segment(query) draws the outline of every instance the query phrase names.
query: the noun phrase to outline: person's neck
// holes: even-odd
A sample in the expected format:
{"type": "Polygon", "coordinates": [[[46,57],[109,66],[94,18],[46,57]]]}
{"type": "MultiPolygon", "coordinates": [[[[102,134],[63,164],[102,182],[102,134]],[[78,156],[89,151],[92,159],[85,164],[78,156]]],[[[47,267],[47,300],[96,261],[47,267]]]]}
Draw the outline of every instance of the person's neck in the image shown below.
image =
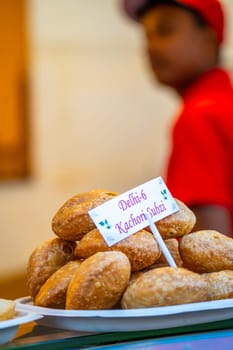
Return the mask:
{"type": "Polygon", "coordinates": [[[180,84],[178,84],[175,86],[171,86],[176,92],[178,95],[182,96],[187,89],[189,89],[190,86],[194,84],[194,82],[198,80],[203,76],[207,74],[211,71],[215,69],[220,68],[220,65],[218,64],[215,64],[211,65],[205,69],[204,69],[197,74],[193,77],[188,80],[185,81],[180,84]]]}

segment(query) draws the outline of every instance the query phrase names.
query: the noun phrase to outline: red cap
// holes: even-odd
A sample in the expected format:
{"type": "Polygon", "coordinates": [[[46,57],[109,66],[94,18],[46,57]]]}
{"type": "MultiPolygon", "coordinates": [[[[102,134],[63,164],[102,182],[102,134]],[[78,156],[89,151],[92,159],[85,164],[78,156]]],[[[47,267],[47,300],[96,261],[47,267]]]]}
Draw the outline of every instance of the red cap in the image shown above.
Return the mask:
{"type": "MultiPolygon", "coordinates": [[[[223,42],[224,36],[224,13],[223,8],[219,0],[171,0],[173,1],[179,4],[179,3],[197,11],[208,24],[213,28],[216,33],[219,44],[223,42]]],[[[143,7],[149,0],[123,0],[123,5],[126,12],[128,16],[137,21],[139,20],[137,14],[141,7],[143,7]]],[[[154,0],[155,5],[157,0],[154,0]]]]}

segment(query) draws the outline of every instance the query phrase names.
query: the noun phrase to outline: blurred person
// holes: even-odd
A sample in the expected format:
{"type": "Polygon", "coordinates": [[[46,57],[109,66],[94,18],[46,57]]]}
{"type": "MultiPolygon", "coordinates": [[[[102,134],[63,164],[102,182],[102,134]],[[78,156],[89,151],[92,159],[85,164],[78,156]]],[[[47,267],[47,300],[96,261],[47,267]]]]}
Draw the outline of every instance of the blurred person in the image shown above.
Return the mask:
{"type": "Polygon", "coordinates": [[[233,219],[233,89],[229,73],[221,67],[220,62],[221,45],[224,39],[224,12],[222,4],[217,0],[123,0],[123,7],[128,16],[138,22],[145,34],[146,50],[153,74],[160,83],[172,88],[177,92],[181,99],[181,107],[175,119],[172,130],[172,146],[167,168],[165,181],[173,196],[181,200],[193,210],[197,218],[197,223],[194,230],[209,229],[216,230],[227,235],[232,235],[233,219]]]}

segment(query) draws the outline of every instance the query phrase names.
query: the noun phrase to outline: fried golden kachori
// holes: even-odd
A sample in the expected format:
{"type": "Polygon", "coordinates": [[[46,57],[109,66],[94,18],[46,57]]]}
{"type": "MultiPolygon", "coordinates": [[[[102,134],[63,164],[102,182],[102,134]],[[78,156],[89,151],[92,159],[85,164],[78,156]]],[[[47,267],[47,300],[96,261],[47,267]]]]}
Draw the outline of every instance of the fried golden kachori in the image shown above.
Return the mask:
{"type": "Polygon", "coordinates": [[[93,255],[83,261],[83,262],[77,270],[68,287],[66,299],[66,309],[94,310],[95,309],[111,309],[117,304],[120,299],[123,292],[127,286],[130,278],[131,268],[129,260],[125,254],[119,251],[108,251],[106,252],[100,252],[93,255]]]}
{"type": "Polygon", "coordinates": [[[88,211],[113,198],[117,195],[117,193],[104,190],[94,190],[92,191],[78,194],[67,200],[61,207],[57,212],[52,219],[52,229],[55,234],[59,237],[66,240],[76,241],[81,239],[86,233],[95,228],[95,225],[88,213],[88,211]]]}
{"type": "MultiPolygon", "coordinates": [[[[170,239],[164,240],[164,242],[174,260],[177,266],[180,267],[183,265],[183,262],[180,255],[179,250],[179,244],[177,239],[172,238],[170,239]]],[[[169,265],[163,253],[161,253],[161,255],[159,259],[152,265],[148,269],[160,267],[167,266],[169,265]]]]}
{"type": "MultiPolygon", "coordinates": [[[[180,210],[156,222],[156,226],[160,233],[163,238],[163,239],[176,238],[180,237],[189,233],[190,233],[194,226],[196,222],[196,217],[194,213],[181,201],[177,199],[175,199],[179,209],[180,210]]],[[[150,226],[146,229],[150,230],[150,226]]]]}
{"type": "Polygon", "coordinates": [[[221,271],[204,274],[202,275],[205,280],[207,283],[207,299],[210,300],[214,300],[232,298],[233,296],[233,271],[231,270],[223,270],[221,271]]]}
{"type": "Polygon", "coordinates": [[[233,239],[225,235],[213,230],[204,230],[200,231],[194,232],[182,237],[179,241],[179,248],[184,267],[196,272],[201,273],[215,272],[223,270],[233,270],[233,239]]]}
{"type": "Polygon", "coordinates": [[[77,258],[86,258],[98,252],[103,251],[113,251],[111,250],[121,251],[126,254],[129,259],[131,266],[132,271],[138,271],[143,269],[149,266],[155,262],[161,256],[161,251],[156,240],[155,240],[153,235],[149,231],[142,230],[126,238],[110,247],[106,243],[104,239],[98,230],[99,229],[94,229],[89,232],[81,239],[77,245],[75,250],[75,254],[77,258]]]}
{"type": "Polygon", "coordinates": [[[43,307],[58,308],[65,308],[66,298],[66,294],[68,286],[75,273],[79,267],[82,262],[81,260],[73,260],[64,265],[51,275],[42,286],[36,296],[34,301],[35,305],[43,307]]]}
{"type": "Polygon", "coordinates": [[[76,246],[76,242],[67,241],[59,238],[53,238],[46,241],[36,248],[34,250],[31,254],[28,261],[27,268],[27,279],[29,291],[30,296],[34,299],[36,295],[39,291],[41,287],[50,276],[61,267],[74,258],[74,251],[76,246]]]}
{"type": "Polygon", "coordinates": [[[203,278],[198,274],[183,268],[174,268],[169,266],[167,267],[156,268],[143,273],[131,283],[128,286],[122,297],[121,303],[122,309],[144,308],[182,304],[205,301],[207,297],[207,285],[203,278]]]}

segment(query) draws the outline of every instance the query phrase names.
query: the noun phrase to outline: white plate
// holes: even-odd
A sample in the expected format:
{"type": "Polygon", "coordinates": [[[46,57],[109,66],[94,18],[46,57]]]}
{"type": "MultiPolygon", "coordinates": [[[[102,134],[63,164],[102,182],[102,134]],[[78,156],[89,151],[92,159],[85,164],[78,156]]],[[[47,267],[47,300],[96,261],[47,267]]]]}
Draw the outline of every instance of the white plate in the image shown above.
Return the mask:
{"type": "Polygon", "coordinates": [[[30,297],[25,297],[16,300],[16,304],[18,308],[36,313],[45,316],[37,322],[51,327],[53,327],[78,331],[95,332],[109,332],[132,331],[151,330],[167,328],[172,328],[218,321],[225,320],[233,318],[233,299],[229,299],[180,305],[162,307],[138,309],[122,310],[117,309],[109,310],[68,310],[54,309],[34,306],[30,297]]]}
{"type": "Polygon", "coordinates": [[[33,313],[25,310],[26,311],[16,309],[16,314],[14,318],[8,320],[2,321],[0,321],[0,343],[1,345],[6,343],[13,339],[18,329],[19,325],[23,324],[40,319],[42,317],[41,315],[37,313],[33,313]]]}

